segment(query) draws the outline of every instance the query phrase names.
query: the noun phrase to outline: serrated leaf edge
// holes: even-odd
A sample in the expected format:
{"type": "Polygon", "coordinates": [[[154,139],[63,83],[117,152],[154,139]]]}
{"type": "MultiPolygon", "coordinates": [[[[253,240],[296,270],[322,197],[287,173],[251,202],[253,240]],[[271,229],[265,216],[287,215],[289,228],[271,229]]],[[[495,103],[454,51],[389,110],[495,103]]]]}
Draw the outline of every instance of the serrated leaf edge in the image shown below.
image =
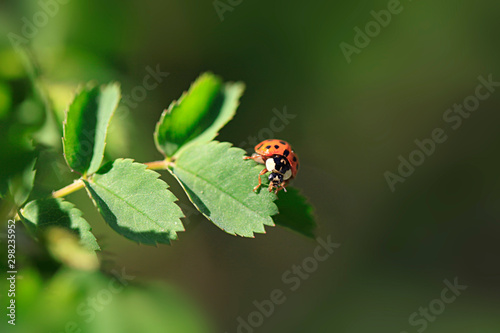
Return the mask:
{"type": "MultiPolygon", "coordinates": [[[[121,87],[120,83],[117,81],[113,81],[107,84],[99,85],[93,80],[78,86],[71,100],[66,108],[64,113],[63,128],[63,137],[61,137],[62,145],[62,150],[64,159],[69,169],[73,172],[80,174],[80,172],[76,171],[69,165],[69,161],[66,157],[65,144],[64,139],[66,135],[66,129],[69,111],[76,97],[82,93],[86,89],[90,90],[98,87],[102,93],[103,87],[113,86],[117,86],[119,90],[118,102],[112,112],[110,116],[110,121],[108,121],[105,131],[104,153],[106,146],[106,140],[110,123],[113,116],[117,109],[122,98],[121,87]]],[[[92,174],[98,171],[96,170],[92,174]]],[[[102,166],[102,160],[101,163],[102,166]]]]}
{"type": "MultiPolygon", "coordinates": [[[[223,84],[223,89],[225,92],[230,89],[234,86],[239,86],[239,93],[238,91],[237,101],[235,105],[234,111],[231,116],[226,121],[221,124],[219,129],[208,141],[204,142],[199,142],[200,143],[208,143],[212,141],[218,136],[220,132],[230,121],[234,119],[237,110],[241,103],[240,99],[243,95],[245,88],[244,82],[240,81],[232,82],[234,81],[230,81],[223,84]]],[[[196,141],[196,139],[211,128],[215,124],[213,124],[210,126],[198,136],[187,142],[182,146],[173,154],[173,158],[177,158],[182,152],[184,150],[191,145],[199,143],[196,141]]]]}
{"type": "MultiPolygon", "coordinates": [[[[169,184],[158,177],[162,176],[158,173],[150,169],[147,169],[147,167],[144,163],[137,162],[133,159],[127,158],[119,158],[114,161],[120,160],[129,162],[134,165],[143,166],[143,170],[147,173],[151,173],[155,175],[156,181],[160,182],[166,191],[170,192],[175,199],[172,203],[178,202],[179,200],[172,191],[169,190],[170,186],[168,185],[169,184]]],[[[82,178],[86,190],[89,197],[92,201],[94,205],[106,223],[109,225],[103,215],[101,208],[97,203],[91,193],[88,187],[88,183],[91,182],[96,185],[96,183],[92,182],[92,177],[90,177],[86,180],[82,178]]],[[[186,217],[181,207],[177,205],[182,215],[178,217],[182,230],[164,231],[169,234],[173,232],[173,236],[170,240],[168,244],[171,245],[173,240],[178,240],[178,232],[185,232],[185,227],[181,220],[186,217]]],[[[125,238],[138,244],[143,244],[143,243],[136,241],[124,236],[125,238]]],[[[154,241],[154,246],[158,246],[158,244],[165,244],[163,243],[159,243],[156,241],[154,241]]],[[[138,211],[136,208],[130,205],[134,210],[138,211]]],[[[149,216],[148,216],[141,212],[145,216],[150,220],[149,216]]],[[[152,221],[157,225],[156,221],[152,221]]]]}
{"type": "MultiPolygon", "coordinates": [[[[276,208],[276,213],[271,215],[264,216],[270,219],[272,224],[267,224],[263,223],[264,232],[252,231],[251,234],[253,235],[249,236],[245,235],[234,232],[230,232],[221,227],[217,224],[208,216],[200,210],[193,200],[190,194],[186,189],[185,185],[175,173],[172,169],[168,168],[169,173],[176,179],[184,191],[191,202],[200,213],[204,216],[211,222],[220,229],[229,234],[234,236],[238,236],[248,238],[255,238],[255,233],[262,234],[266,234],[265,226],[272,227],[276,226],[272,217],[279,214],[279,209],[275,202],[277,199],[276,195],[273,203],[276,208]]],[[[221,144],[226,146],[230,149],[227,150],[239,151],[243,152],[242,157],[246,153],[240,148],[234,147],[232,143],[228,142],[221,142],[214,140],[208,143],[196,143],[192,145],[201,144],[221,144]]],[[[248,207],[231,196],[233,199],[251,211],[255,212],[248,207]]],[[[224,194],[226,192],[220,191],[224,194]]],[[[175,170],[175,163],[174,168],[175,170]]],[[[204,179],[201,180],[205,181],[204,179]]]]}
{"type": "MultiPolygon", "coordinates": [[[[94,171],[89,174],[93,174],[98,171],[98,170],[102,165],[102,161],[103,161],[106,149],[107,143],[108,130],[111,122],[115,113],[119,106],[120,102],[122,98],[121,87],[120,83],[116,81],[114,81],[102,86],[101,84],[100,88],[101,94],[105,88],[111,87],[113,86],[118,88],[118,98],[117,102],[112,111],[110,115],[109,120],[106,125],[104,136],[103,157],[101,160],[99,167],[94,171]]],[[[91,167],[93,158],[92,157],[89,168],[91,167]]],[[[89,171],[87,170],[86,174],[89,171]]]]}
{"type": "MultiPolygon", "coordinates": [[[[61,204],[66,203],[70,205],[69,210],[72,212],[78,217],[82,219],[86,222],[89,227],[86,231],[90,232],[94,238],[97,249],[90,249],[84,244],[81,243],[81,237],[79,244],[90,251],[101,251],[101,248],[95,236],[92,232],[93,229],[89,222],[83,217],[83,212],[77,208],[75,204],[62,198],[52,198],[55,200],[60,202],[61,204]]],[[[23,223],[30,234],[36,239],[38,239],[38,225],[34,225],[35,229],[31,227],[32,222],[27,219],[24,215],[24,211],[25,207],[18,210],[18,215],[20,219],[23,223]],[[30,225],[26,224],[30,222],[30,225]]],[[[56,221],[45,224],[44,228],[48,226],[54,225],[58,225],[56,221]]],[[[44,199],[36,199],[32,201],[42,200],[46,200],[44,199]]],[[[28,204],[27,202],[25,206],[28,204]]]]}
{"type": "MultiPolygon", "coordinates": [[[[204,76],[212,76],[221,82],[223,92],[225,92],[234,86],[240,86],[240,91],[237,98],[237,101],[235,111],[241,103],[240,99],[244,92],[246,86],[244,82],[240,81],[230,81],[224,82],[220,76],[216,75],[209,71],[207,71],[199,75],[191,84],[187,91],[186,89],[177,100],[173,100],[167,108],[163,110],[159,120],[156,124],[154,134],[154,140],[156,148],[160,152],[166,157],[167,155],[163,149],[158,141],[159,127],[163,122],[165,117],[173,111],[174,107],[179,106],[194,87],[196,87],[204,76]]],[[[193,141],[198,137],[195,137],[184,144],[178,148],[178,149],[171,157],[175,158],[179,156],[182,150],[193,141]]],[[[236,110],[231,117],[227,121],[223,123],[221,127],[211,140],[215,138],[219,133],[220,129],[221,129],[235,117],[236,110]]],[[[206,130],[199,134],[203,134],[206,130]]]]}

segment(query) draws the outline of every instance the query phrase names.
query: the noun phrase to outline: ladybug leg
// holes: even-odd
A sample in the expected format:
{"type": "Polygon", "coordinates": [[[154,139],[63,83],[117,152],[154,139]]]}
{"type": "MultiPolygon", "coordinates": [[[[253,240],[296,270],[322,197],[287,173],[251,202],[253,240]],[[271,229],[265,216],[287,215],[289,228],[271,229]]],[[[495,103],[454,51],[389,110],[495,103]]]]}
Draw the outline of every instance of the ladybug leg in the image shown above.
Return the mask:
{"type": "Polygon", "coordinates": [[[246,160],[250,159],[254,159],[254,160],[260,156],[260,155],[255,153],[250,156],[244,156],[243,159],[246,160]]]}
{"type": "Polygon", "coordinates": [[[254,187],[253,191],[255,192],[261,187],[262,183],[261,176],[265,174],[268,171],[267,168],[265,168],[259,173],[258,178],[259,180],[259,184],[255,187],[254,187]]]}
{"type": "Polygon", "coordinates": [[[251,159],[260,164],[265,164],[265,158],[263,158],[263,156],[257,153],[255,153],[250,156],[244,156],[243,158],[244,160],[248,160],[251,159]]]}
{"type": "Polygon", "coordinates": [[[280,184],[280,188],[279,186],[275,191],[275,194],[278,194],[279,191],[282,190],[285,192],[287,192],[286,187],[287,185],[288,187],[288,182],[290,181],[286,181],[280,184]]]}

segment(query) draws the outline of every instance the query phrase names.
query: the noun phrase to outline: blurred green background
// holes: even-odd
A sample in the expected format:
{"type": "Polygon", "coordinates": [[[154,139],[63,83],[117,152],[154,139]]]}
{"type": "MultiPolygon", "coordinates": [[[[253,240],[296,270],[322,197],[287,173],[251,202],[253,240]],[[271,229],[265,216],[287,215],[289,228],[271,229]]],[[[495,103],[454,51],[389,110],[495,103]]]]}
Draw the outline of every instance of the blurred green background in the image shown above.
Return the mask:
{"type": "MultiPolygon", "coordinates": [[[[268,299],[274,289],[282,289],[286,298],[253,332],[416,332],[424,325],[411,325],[408,317],[441,296],[445,278],[469,287],[426,326],[426,332],[500,332],[500,287],[500,204],[498,168],[500,90],[494,92],[455,130],[443,120],[444,111],[475,93],[479,75],[500,82],[498,31],[500,7],[499,1],[401,1],[401,11],[348,62],[339,46],[343,42],[354,45],[355,27],[362,29],[374,19],[370,11],[386,10],[390,1],[347,1],[325,2],[283,1],[209,1],[107,0],[54,0],[59,10],[27,40],[36,68],[26,71],[23,58],[12,47],[7,33],[23,36],[23,26],[43,9],[38,1],[1,1],[0,77],[1,167],[7,175],[27,166],[23,150],[11,145],[24,133],[37,132],[36,142],[43,144],[33,196],[47,194],[69,183],[76,176],[69,174],[61,154],[60,136],[50,126],[60,126],[64,110],[78,86],[92,79],[101,83],[120,81],[124,95],[130,95],[143,81],[149,66],[170,74],[133,108],[123,103],[114,119],[106,158],[130,157],[142,162],[160,159],[151,135],[162,110],[178,97],[200,73],[209,70],[228,80],[243,80],[247,87],[236,117],[221,131],[218,140],[231,142],[250,151],[252,138],[266,139],[269,134],[291,142],[301,158],[302,169],[293,185],[301,189],[315,208],[319,236],[342,245],[292,292],[281,275],[313,254],[317,243],[282,228],[267,228],[268,233],[249,240],[228,235],[187,208],[186,230],[172,246],[141,247],[111,231],[82,191],[67,198],[82,209],[104,251],[101,255],[104,272],[123,268],[137,280],[106,307],[87,328],[95,332],[246,332],[237,321],[257,310],[253,302],[268,299]],[[442,128],[448,137],[393,193],[384,178],[386,170],[397,174],[399,154],[406,158],[417,148],[414,141],[429,138],[434,128],[442,128]],[[292,115],[282,127],[272,129],[275,109],[292,115]],[[231,7],[219,17],[215,5],[231,7]],[[48,102],[56,112],[48,116],[43,113],[48,102]],[[121,320],[131,320],[136,326],[120,327],[121,320]],[[40,86],[38,92],[29,85],[34,79],[40,86]]],[[[63,332],[68,318],[87,326],[74,310],[86,297],[94,295],[110,276],[57,269],[37,260],[32,240],[18,238],[18,252],[28,258],[20,273],[18,323],[11,331],[63,332]]],[[[162,174],[185,207],[191,205],[173,178],[162,174]]]]}

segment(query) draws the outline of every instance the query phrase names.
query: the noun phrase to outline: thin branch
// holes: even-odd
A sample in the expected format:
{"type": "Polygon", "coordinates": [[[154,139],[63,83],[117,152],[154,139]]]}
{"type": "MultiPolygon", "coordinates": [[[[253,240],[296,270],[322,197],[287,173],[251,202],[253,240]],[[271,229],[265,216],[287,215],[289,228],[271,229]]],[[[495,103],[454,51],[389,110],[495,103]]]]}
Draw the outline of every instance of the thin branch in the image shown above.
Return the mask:
{"type": "Polygon", "coordinates": [[[156,170],[167,170],[169,166],[173,166],[173,162],[172,162],[168,160],[160,160],[162,161],[157,161],[142,163],[144,164],[149,168],[147,169],[156,170]]]}
{"type": "Polygon", "coordinates": [[[56,191],[52,193],[52,197],[55,198],[61,198],[66,196],[84,187],[84,183],[83,183],[82,179],[78,179],[73,183],[56,191]]]}

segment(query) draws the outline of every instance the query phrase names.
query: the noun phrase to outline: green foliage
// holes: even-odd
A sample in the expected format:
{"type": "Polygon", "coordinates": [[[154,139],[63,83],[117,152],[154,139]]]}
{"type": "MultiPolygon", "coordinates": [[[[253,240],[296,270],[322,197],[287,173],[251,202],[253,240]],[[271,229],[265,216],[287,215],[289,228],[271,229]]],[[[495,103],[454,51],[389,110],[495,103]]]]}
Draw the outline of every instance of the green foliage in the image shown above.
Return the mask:
{"type": "Polygon", "coordinates": [[[158,178],[159,174],[151,170],[147,170],[145,164],[135,163],[130,159],[119,159],[106,164],[92,177],[88,180],[84,180],[87,189],[96,206],[105,220],[115,231],[132,240],[143,244],[154,245],[161,243],[169,244],[171,240],[177,239],[176,232],[185,230],[180,220],[183,215],[179,207],[174,203],[178,199],[167,189],[168,185],[158,178]]]}
{"type": "Polygon", "coordinates": [[[276,195],[265,190],[257,194],[252,191],[257,179],[257,175],[262,168],[249,161],[243,160],[244,150],[232,147],[230,143],[219,143],[214,141],[207,144],[192,145],[181,154],[173,168],[173,173],[179,180],[192,202],[206,217],[223,230],[228,233],[246,237],[254,237],[254,233],[265,233],[264,225],[274,226],[271,216],[277,214],[278,210],[274,202],[276,195]]]}
{"type": "Polygon", "coordinates": [[[223,83],[220,78],[210,73],[204,73],[192,84],[188,92],[185,92],[178,101],[174,101],[162,114],[155,131],[155,142],[158,150],[167,156],[179,155],[181,147],[189,143],[199,142],[204,143],[209,142],[217,136],[219,130],[228,122],[232,119],[239,104],[239,99],[244,90],[244,84],[239,82],[237,83],[223,83]]]}
{"type": "MultiPolygon", "coordinates": [[[[146,282],[136,283],[136,277],[127,269],[117,269],[108,275],[97,271],[89,272],[65,268],[57,272],[52,279],[44,283],[43,277],[30,267],[24,267],[22,277],[16,281],[16,308],[18,312],[18,318],[15,326],[4,324],[2,332],[74,332],[115,333],[146,332],[150,333],[177,332],[206,333],[212,332],[212,325],[205,315],[188,296],[172,286],[157,282],[146,282]],[[104,303],[100,300],[109,295],[109,301],[104,303]]],[[[9,289],[8,280],[2,278],[0,286],[4,291],[9,289]]],[[[1,297],[0,304],[5,308],[9,305],[7,297],[1,297]]]]}
{"type": "MultiPolygon", "coordinates": [[[[4,197],[10,189],[16,192],[9,183],[16,182],[19,176],[22,176],[23,170],[31,164],[35,157],[35,152],[21,144],[17,143],[13,143],[5,137],[0,136],[0,146],[4,147],[2,159],[9,162],[2,162],[0,169],[0,197],[4,197]]],[[[7,133],[2,131],[0,126],[0,133],[7,133]]]]}
{"type": "Polygon", "coordinates": [[[100,249],[88,223],[82,216],[82,212],[76,208],[73,204],[60,198],[50,198],[46,199],[40,199],[29,202],[21,211],[21,217],[27,228],[37,235],[41,234],[47,229],[53,227],[58,227],[69,230],[78,236],[80,240],[80,244],[89,250],[100,250],[100,249]]]}
{"type": "Polygon", "coordinates": [[[278,207],[279,213],[273,217],[275,224],[286,227],[310,238],[315,238],[314,232],[316,225],[312,211],[312,207],[307,201],[305,197],[301,195],[298,189],[289,186],[287,188],[287,192],[282,191],[278,193],[278,199],[276,202],[278,207]]]}
{"type": "MultiPolygon", "coordinates": [[[[193,204],[208,219],[227,233],[245,237],[255,237],[255,233],[266,233],[265,226],[281,225],[296,231],[308,237],[313,237],[315,225],[310,206],[297,190],[291,188],[288,193],[280,192],[279,197],[268,191],[265,185],[256,194],[253,190],[263,166],[244,159],[245,151],[228,143],[212,141],[222,127],[234,116],[244,89],[243,83],[226,83],[213,74],[205,73],[198,78],[180,99],[163,112],[154,135],[157,148],[168,157],[163,161],[149,163],[149,167],[156,169],[168,169],[179,182],[193,204]]],[[[89,224],[82,217],[82,213],[71,204],[61,198],[84,186],[106,223],[119,234],[133,241],[146,245],[168,244],[177,238],[177,232],[185,231],[181,219],[184,215],[176,203],[177,199],[163,180],[158,179],[160,175],[143,164],[134,162],[130,159],[120,159],[101,165],[104,155],[107,130],[112,116],[120,101],[120,87],[116,83],[102,86],[90,85],[80,90],[70,105],[63,125],[63,150],[67,163],[72,170],[81,174],[80,179],[67,187],[53,193],[53,198],[36,200],[29,203],[20,211],[23,220],[30,230],[39,235],[50,226],[57,226],[77,236],[76,241],[88,249],[99,250],[89,224]]],[[[9,179],[11,198],[21,208],[30,192],[34,174],[33,167],[29,166],[23,174],[9,179]]],[[[80,265],[65,254],[61,239],[69,239],[64,232],[55,232],[44,236],[49,250],[61,262],[76,268],[93,267],[91,261],[86,265],[80,265]]]]}
{"type": "Polygon", "coordinates": [[[14,176],[9,179],[9,193],[13,202],[20,207],[25,203],[29,196],[33,187],[36,171],[34,168],[35,167],[36,159],[34,159],[31,164],[28,165],[23,172],[14,176]]]}
{"type": "Polygon", "coordinates": [[[41,128],[45,121],[44,104],[36,92],[36,88],[31,83],[31,79],[23,68],[23,62],[14,50],[0,48],[0,146],[2,154],[0,172],[0,198],[5,198],[10,191],[10,199],[19,205],[19,201],[13,196],[18,196],[19,192],[15,187],[19,184],[24,187],[23,176],[26,169],[30,167],[36,155],[33,148],[32,139],[36,132],[41,128]]]}
{"type": "MultiPolygon", "coordinates": [[[[170,244],[184,228],[181,220],[184,216],[167,184],[155,170],[168,170],[180,184],[195,207],[209,220],[228,234],[249,237],[266,232],[265,227],[280,224],[312,238],[314,225],[309,206],[296,189],[277,196],[263,187],[261,191],[253,191],[263,166],[243,159],[245,152],[229,143],[213,141],[222,127],[233,118],[245,86],[241,83],[226,83],[213,74],[205,73],[198,78],[181,98],[164,111],[154,133],[156,146],[166,159],[143,164],[120,158],[102,165],[106,145],[108,126],[120,100],[119,84],[88,85],[77,93],[66,112],[62,128],[39,117],[30,120],[29,116],[39,114],[31,111],[51,104],[43,98],[23,95],[22,103],[8,94],[11,88],[0,80],[0,132],[9,134],[0,137],[8,162],[0,168],[0,210],[11,217],[17,213],[29,233],[37,239],[36,258],[29,258],[23,266],[23,276],[16,291],[17,312],[29,320],[18,320],[15,329],[25,332],[54,332],[71,331],[94,332],[210,332],[210,326],[199,312],[176,291],[155,283],[135,283],[103,274],[97,253],[100,248],[90,226],[79,209],[62,198],[84,187],[103,219],[115,232],[135,242],[148,245],[170,244]],[[59,181],[70,177],[61,177],[60,165],[45,166],[47,149],[42,144],[50,146],[52,155],[59,147],[52,140],[39,138],[59,138],[62,132],[63,153],[69,168],[80,175],[73,183],[47,196],[51,186],[36,188],[47,175],[47,169],[57,169],[59,181]],[[48,282],[28,265],[33,262],[42,263],[52,275],[48,282]],[[102,295],[107,295],[114,305],[93,308],[102,295]],[[35,153],[42,152],[35,165],[35,153]],[[11,111],[9,107],[17,107],[18,114],[11,111]]],[[[57,115],[45,112],[46,119],[56,119],[57,115]]],[[[7,288],[6,279],[0,285],[7,288]]],[[[19,228],[19,235],[23,234],[24,228],[19,228]]]]}
{"type": "Polygon", "coordinates": [[[76,96],[68,109],[64,123],[64,136],[63,141],[65,158],[68,164],[73,170],[83,174],[91,174],[98,170],[101,164],[104,154],[106,136],[108,125],[120,99],[120,89],[117,83],[106,86],[95,86],[82,89],[76,96]]]}

